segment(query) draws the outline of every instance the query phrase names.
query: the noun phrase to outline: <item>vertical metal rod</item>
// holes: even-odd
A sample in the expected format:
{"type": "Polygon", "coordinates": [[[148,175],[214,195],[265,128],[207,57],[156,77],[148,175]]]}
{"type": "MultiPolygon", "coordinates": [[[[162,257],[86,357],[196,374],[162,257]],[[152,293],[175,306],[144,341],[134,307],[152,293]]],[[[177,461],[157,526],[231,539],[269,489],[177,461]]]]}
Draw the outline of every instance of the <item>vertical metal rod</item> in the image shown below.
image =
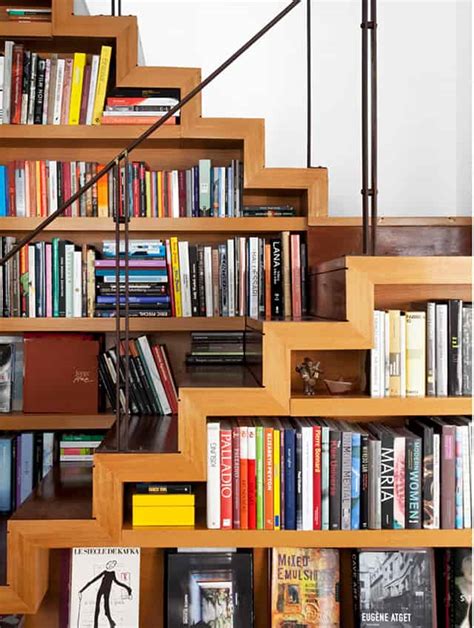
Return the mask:
{"type": "Polygon", "coordinates": [[[115,0],[111,0],[111,15],[114,16],[115,16],[115,0]]]}
{"type": "Polygon", "coordinates": [[[362,107],[361,105],[362,113],[361,125],[362,139],[362,207],[363,253],[367,255],[369,248],[369,209],[368,180],[368,161],[369,157],[368,152],[368,31],[367,27],[368,13],[368,0],[362,0],[362,21],[361,25],[362,43],[362,107]]]}
{"type": "Polygon", "coordinates": [[[116,366],[116,430],[117,438],[116,443],[117,451],[121,451],[121,402],[120,387],[121,381],[120,358],[120,329],[121,325],[120,306],[120,218],[121,196],[121,189],[120,162],[118,159],[114,167],[116,187],[115,194],[115,241],[115,280],[116,284],[115,289],[115,328],[116,366]]]}
{"type": "Polygon", "coordinates": [[[125,306],[124,310],[125,320],[125,333],[124,337],[125,351],[125,370],[124,374],[125,378],[125,437],[128,449],[128,433],[130,418],[130,366],[129,333],[130,329],[129,322],[129,227],[130,213],[129,206],[130,202],[129,191],[129,158],[127,152],[124,158],[124,186],[125,192],[124,199],[124,242],[125,256],[124,269],[125,279],[124,292],[125,306]]]}
{"type": "Polygon", "coordinates": [[[307,34],[306,32],[307,40],[307,167],[311,169],[312,157],[312,66],[311,59],[312,51],[311,28],[311,0],[307,0],[307,13],[306,20],[307,34]]]}
{"type": "Polygon", "coordinates": [[[122,14],[122,4],[121,0],[118,0],[118,16],[121,16],[122,14]]]}
{"type": "Polygon", "coordinates": [[[371,254],[376,256],[377,244],[377,228],[378,198],[378,165],[377,161],[378,147],[378,123],[377,102],[377,0],[371,0],[371,19],[372,23],[371,34],[371,188],[372,192],[371,197],[371,254]]]}

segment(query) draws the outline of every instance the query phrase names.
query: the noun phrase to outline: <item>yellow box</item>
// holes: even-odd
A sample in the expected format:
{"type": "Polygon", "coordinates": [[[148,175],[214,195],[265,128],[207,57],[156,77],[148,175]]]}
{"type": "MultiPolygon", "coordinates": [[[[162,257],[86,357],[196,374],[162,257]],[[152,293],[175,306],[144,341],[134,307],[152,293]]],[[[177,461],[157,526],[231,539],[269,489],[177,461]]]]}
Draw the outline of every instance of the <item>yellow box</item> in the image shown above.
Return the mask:
{"type": "Polygon", "coordinates": [[[159,506],[194,507],[195,503],[195,494],[133,494],[132,501],[133,507],[140,506],[146,507],[153,506],[159,506]]]}
{"type": "Polygon", "coordinates": [[[192,527],[195,523],[195,510],[194,506],[133,506],[132,519],[133,526],[143,526],[192,527]]]}

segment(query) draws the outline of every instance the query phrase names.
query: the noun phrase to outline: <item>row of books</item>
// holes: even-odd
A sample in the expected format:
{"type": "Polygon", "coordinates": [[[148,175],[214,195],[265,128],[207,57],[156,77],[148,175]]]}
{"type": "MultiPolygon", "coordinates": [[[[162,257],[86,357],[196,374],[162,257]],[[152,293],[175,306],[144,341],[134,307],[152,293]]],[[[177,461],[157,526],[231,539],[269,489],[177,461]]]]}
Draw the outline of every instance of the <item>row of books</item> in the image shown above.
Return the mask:
{"type": "Polygon", "coordinates": [[[91,461],[93,451],[100,443],[103,436],[96,433],[87,434],[71,433],[37,432],[7,433],[0,433],[0,513],[8,513],[13,511],[21,505],[39,482],[43,479],[57,462],[82,462],[91,461]]]}
{"type": "Polygon", "coordinates": [[[270,418],[209,422],[207,429],[207,527],[213,529],[322,530],[471,528],[473,492],[470,464],[472,452],[472,424],[464,417],[444,419],[434,417],[408,420],[408,427],[390,427],[376,423],[361,424],[323,419],[300,419],[270,418]]]}
{"type": "MultiPolygon", "coordinates": [[[[189,217],[212,217],[267,216],[269,212],[276,216],[295,216],[294,208],[287,206],[248,206],[243,209],[243,164],[235,159],[227,166],[213,166],[210,159],[201,159],[197,165],[185,170],[151,170],[145,162],[129,162],[126,174],[124,166],[117,170],[113,169],[103,176],[84,194],[65,210],[64,217],[104,217],[123,216],[128,212],[129,217],[168,217],[172,218],[189,217]]],[[[18,160],[0,166],[0,216],[29,217],[46,217],[54,212],[75,193],[103,169],[104,165],[96,162],[41,160],[18,160]]]]}
{"type": "Polygon", "coordinates": [[[87,55],[78,51],[72,56],[53,54],[47,57],[26,49],[24,45],[7,40],[5,42],[4,55],[0,57],[0,85],[2,89],[0,101],[1,114],[0,119],[2,124],[68,124],[72,125],[85,124],[100,124],[103,110],[108,81],[112,48],[108,46],[101,46],[101,54],[87,55]]]}
{"type": "Polygon", "coordinates": [[[225,364],[242,364],[245,358],[244,343],[244,332],[191,332],[191,351],[186,354],[186,364],[192,366],[196,365],[225,364]]]}
{"type": "MultiPolygon", "coordinates": [[[[268,582],[270,622],[272,628],[324,628],[350,625],[359,628],[409,627],[414,628],[464,628],[472,625],[472,551],[469,547],[434,551],[430,549],[352,550],[352,573],[348,574],[353,593],[352,599],[341,599],[341,553],[335,549],[295,548],[280,547],[268,550],[269,574],[255,574],[252,550],[181,548],[165,551],[165,617],[156,619],[171,627],[214,626],[251,628],[255,625],[254,580],[262,578],[268,582]]],[[[104,616],[118,628],[138,627],[139,615],[141,553],[140,548],[97,547],[93,548],[76,548],[63,554],[65,581],[62,588],[61,614],[68,626],[90,625],[104,616]],[[108,603],[104,609],[96,605],[97,586],[104,587],[108,581],[108,603]]]]}
{"type": "Polygon", "coordinates": [[[375,397],[466,396],[472,396],[472,304],[458,299],[453,299],[446,302],[428,302],[426,311],[417,311],[405,312],[398,310],[374,311],[374,347],[371,351],[371,396],[375,397]]]}
{"type": "MultiPolygon", "coordinates": [[[[151,343],[147,336],[141,336],[129,341],[129,373],[130,409],[133,414],[156,415],[178,414],[178,394],[165,346],[151,343]]],[[[100,380],[114,412],[116,408],[116,390],[117,372],[121,373],[122,387],[120,393],[121,410],[126,411],[125,380],[125,346],[123,341],[119,348],[113,347],[101,354],[99,360],[99,372],[100,380]]]]}

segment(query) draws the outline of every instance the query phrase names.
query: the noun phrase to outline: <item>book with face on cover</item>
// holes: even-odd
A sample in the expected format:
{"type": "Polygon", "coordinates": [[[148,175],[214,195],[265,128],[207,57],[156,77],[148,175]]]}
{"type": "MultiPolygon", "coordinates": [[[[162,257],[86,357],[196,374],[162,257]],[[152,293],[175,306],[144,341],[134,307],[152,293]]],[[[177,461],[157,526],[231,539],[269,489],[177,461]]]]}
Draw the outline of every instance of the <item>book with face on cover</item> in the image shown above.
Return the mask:
{"type": "Polygon", "coordinates": [[[339,551],[331,549],[294,548],[273,548],[272,553],[271,614],[271,628],[335,628],[340,626],[339,568],[339,551]]]}
{"type": "Polygon", "coordinates": [[[139,624],[140,555],[140,549],[129,547],[93,547],[89,548],[75,548],[71,549],[69,608],[68,619],[70,628],[108,628],[113,625],[119,628],[136,628],[139,624]]]}

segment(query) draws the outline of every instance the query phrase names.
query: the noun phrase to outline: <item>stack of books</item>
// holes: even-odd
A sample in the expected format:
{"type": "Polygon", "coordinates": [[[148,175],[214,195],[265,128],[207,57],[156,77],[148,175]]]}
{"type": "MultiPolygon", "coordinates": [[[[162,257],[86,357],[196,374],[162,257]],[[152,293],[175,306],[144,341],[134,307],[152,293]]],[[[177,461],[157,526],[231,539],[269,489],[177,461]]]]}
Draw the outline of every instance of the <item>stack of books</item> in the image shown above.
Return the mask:
{"type": "Polygon", "coordinates": [[[63,434],[59,443],[60,453],[60,462],[92,462],[94,452],[101,443],[103,439],[103,436],[98,434],[90,434],[73,433],[69,434],[63,434]]]}
{"type": "Polygon", "coordinates": [[[51,21],[51,16],[52,12],[51,8],[7,8],[6,11],[7,17],[13,21],[21,22],[42,21],[51,21]]]}
{"type": "Polygon", "coordinates": [[[348,530],[369,529],[456,529],[471,528],[472,510],[470,457],[473,439],[472,424],[466,417],[441,418],[433,417],[409,420],[407,428],[397,427],[393,428],[377,423],[360,424],[322,419],[246,419],[208,423],[207,523],[209,528],[234,529],[348,530]]]}
{"type": "Polygon", "coordinates": [[[67,124],[71,125],[86,124],[100,124],[108,82],[111,54],[111,46],[102,46],[100,55],[87,55],[78,51],[71,57],[54,53],[47,57],[43,57],[12,41],[5,41],[4,55],[0,58],[1,124],[67,124]]]}
{"type": "MultiPolygon", "coordinates": [[[[129,341],[130,395],[130,409],[133,414],[154,415],[178,414],[178,400],[177,391],[165,345],[152,345],[146,335],[129,341]]],[[[116,396],[115,383],[117,379],[117,371],[121,372],[122,388],[120,392],[121,409],[127,412],[124,382],[124,373],[125,347],[123,342],[119,348],[113,347],[101,354],[99,361],[99,372],[100,380],[109,401],[114,411],[116,410],[116,396]]]]}
{"type": "MultiPolygon", "coordinates": [[[[201,159],[197,165],[185,170],[153,170],[144,162],[129,162],[126,180],[125,165],[105,175],[65,211],[65,217],[109,217],[125,215],[125,203],[128,202],[128,212],[131,217],[167,217],[171,218],[190,217],[238,217],[242,215],[260,215],[260,211],[242,214],[241,207],[243,196],[243,164],[236,159],[226,166],[214,166],[210,159],[201,159]],[[118,200],[117,188],[122,191],[118,200]]],[[[93,177],[103,169],[104,165],[96,162],[43,160],[18,160],[0,166],[0,216],[30,217],[50,215],[93,177]]],[[[268,212],[264,206],[261,211],[268,212]]]]}
{"type": "MultiPolygon", "coordinates": [[[[105,109],[102,118],[102,124],[132,124],[151,125],[163,116],[179,102],[179,98],[174,95],[166,95],[173,90],[132,88],[116,88],[111,96],[107,97],[105,109]]],[[[164,123],[175,125],[178,119],[179,113],[178,111],[164,123]]]]}
{"type": "Polygon", "coordinates": [[[242,217],[293,217],[296,215],[296,211],[294,207],[287,205],[245,205],[242,210],[242,217]]]}
{"type": "Polygon", "coordinates": [[[399,310],[374,311],[374,347],[371,351],[371,396],[375,397],[472,396],[472,303],[456,299],[443,302],[428,302],[426,311],[403,312],[399,310]]]}
{"type": "Polygon", "coordinates": [[[195,522],[195,496],[192,492],[191,484],[142,484],[137,486],[132,498],[132,522],[135,527],[149,526],[192,527],[195,522]]]}
{"type": "Polygon", "coordinates": [[[242,364],[244,360],[244,332],[192,332],[191,337],[192,341],[191,352],[186,354],[186,365],[233,364],[242,364]]]}

